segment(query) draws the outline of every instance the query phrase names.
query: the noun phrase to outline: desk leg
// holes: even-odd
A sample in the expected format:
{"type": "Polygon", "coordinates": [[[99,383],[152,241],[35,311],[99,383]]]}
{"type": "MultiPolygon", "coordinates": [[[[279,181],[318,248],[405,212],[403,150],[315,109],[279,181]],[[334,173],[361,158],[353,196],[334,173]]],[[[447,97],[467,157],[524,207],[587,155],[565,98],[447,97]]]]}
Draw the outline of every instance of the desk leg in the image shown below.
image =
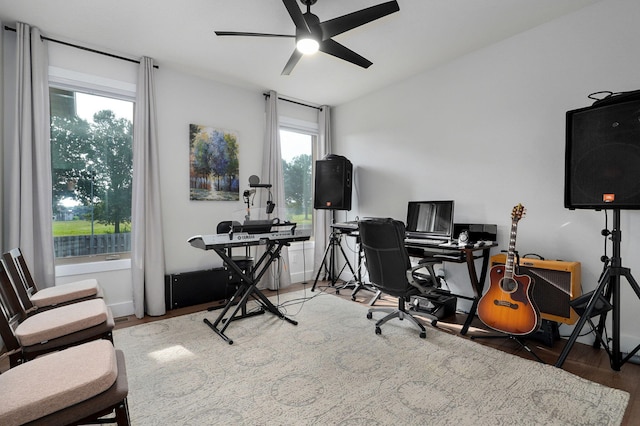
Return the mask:
{"type": "Polygon", "coordinates": [[[470,279],[474,295],[472,306],[465,321],[460,333],[465,336],[476,314],[479,301],[482,295],[485,280],[488,269],[490,251],[490,247],[483,250],[482,261],[482,268],[479,278],[475,266],[475,258],[472,250],[465,250],[466,261],[470,279]]]}

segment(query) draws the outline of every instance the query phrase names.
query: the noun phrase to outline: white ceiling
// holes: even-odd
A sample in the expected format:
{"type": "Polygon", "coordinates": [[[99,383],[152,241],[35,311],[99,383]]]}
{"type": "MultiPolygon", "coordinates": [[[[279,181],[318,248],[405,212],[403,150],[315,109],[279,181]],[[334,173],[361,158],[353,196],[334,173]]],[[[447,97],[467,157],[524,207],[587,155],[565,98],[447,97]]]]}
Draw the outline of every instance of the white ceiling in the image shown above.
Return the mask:
{"type": "MultiPolygon", "coordinates": [[[[322,53],[302,58],[290,76],[281,76],[281,72],[294,48],[294,38],[216,37],[214,30],[295,34],[295,28],[281,0],[0,0],[0,20],[8,26],[20,21],[36,26],[47,36],[133,57],[150,56],[159,64],[227,83],[260,90],[275,90],[280,94],[318,104],[338,105],[445,63],[463,55],[602,0],[398,0],[400,11],[335,37],[337,41],[373,62],[370,68],[364,69],[322,53]]],[[[323,21],[381,3],[387,0],[318,0],[311,10],[323,21]]]]}

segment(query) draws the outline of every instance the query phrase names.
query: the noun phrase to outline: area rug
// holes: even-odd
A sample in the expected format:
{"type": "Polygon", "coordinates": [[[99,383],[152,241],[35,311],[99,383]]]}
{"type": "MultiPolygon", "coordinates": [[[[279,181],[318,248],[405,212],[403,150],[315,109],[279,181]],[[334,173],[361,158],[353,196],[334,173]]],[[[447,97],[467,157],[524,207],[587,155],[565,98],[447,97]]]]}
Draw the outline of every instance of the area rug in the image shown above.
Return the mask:
{"type": "Polygon", "coordinates": [[[429,425],[620,425],[629,397],[628,393],[585,380],[563,370],[508,354],[428,326],[427,339],[419,339],[417,330],[407,321],[393,320],[383,326],[381,335],[374,334],[374,321],[382,315],[377,313],[372,321],[366,318],[367,307],[328,294],[295,292],[284,296],[292,301],[313,295],[303,303],[288,302],[281,310],[300,323],[296,326],[269,313],[232,322],[225,332],[235,343],[228,345],[203,322],[204,318],[215,319],[219,312],[202,312],[117,330],[114,337],[115,345],[125,353],[130,391],[128,399],[132,425],[391,425],[404,424],[429,425]]]}

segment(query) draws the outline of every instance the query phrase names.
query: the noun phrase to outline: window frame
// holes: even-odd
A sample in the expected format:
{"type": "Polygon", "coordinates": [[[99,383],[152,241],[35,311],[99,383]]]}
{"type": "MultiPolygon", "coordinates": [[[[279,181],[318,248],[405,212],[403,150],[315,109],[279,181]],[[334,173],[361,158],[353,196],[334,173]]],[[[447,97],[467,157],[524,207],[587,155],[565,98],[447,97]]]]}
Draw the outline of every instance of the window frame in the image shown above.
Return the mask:
{"type": "MultiPolygon", "coordinates": [[[[136,93],[136,84],[70,70],[58,67],[49,66],[49,80],[48,84],[49,90],[52,88],[84,93],[92,95],[106,97],[131,102],[135,109],[136,93]]],[[[57,277],[76,275],[86,273],[88,269],[92,272],[100,272],[130,268],[131,252],[96,254],[59,258],[54,259],[57,277]]]]}
{"type": "MultiPolygon", "coordinates": [[[[315,162],[317,159],[317,146],[319,138],[319,128],[318,123],[302,120],[284,116],[279,117],[279,131],[283,130],[311,136],[312,140],[312,145],[311,152],[312,150],[311,168],[312,166],[311,175],[310,192],[313,198],[313,183],[315,179],[315,162]]],[[[314,238],[315,209],[312,208],[312,222],[310,230],[311,232],[311,240],[315,239],[314,238]]]]}

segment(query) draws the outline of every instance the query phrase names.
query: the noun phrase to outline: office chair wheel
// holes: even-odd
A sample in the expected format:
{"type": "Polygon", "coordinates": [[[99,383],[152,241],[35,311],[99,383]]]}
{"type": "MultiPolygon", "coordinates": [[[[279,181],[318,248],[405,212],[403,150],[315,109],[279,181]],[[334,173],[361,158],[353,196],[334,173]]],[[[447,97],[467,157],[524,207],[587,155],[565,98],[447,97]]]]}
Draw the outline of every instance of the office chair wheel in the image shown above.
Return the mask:
{"type": "Polygon", "coordinates": [[[381,334],[381,329],[380,327],[376,327],[375,329],[375,333],[379,335],[381,334]]]}
{"type": "Polygon", "coordinates": [[[367,314],[367,319],[372,319],[372,314],[373,313],[369,312],[367,314]]]}
{"type": "Polygon", "coordinates": [[[426,339],[426,332],[420,332],[420,333],[419,337],[424,339],[425,337],[426,339]]]}

